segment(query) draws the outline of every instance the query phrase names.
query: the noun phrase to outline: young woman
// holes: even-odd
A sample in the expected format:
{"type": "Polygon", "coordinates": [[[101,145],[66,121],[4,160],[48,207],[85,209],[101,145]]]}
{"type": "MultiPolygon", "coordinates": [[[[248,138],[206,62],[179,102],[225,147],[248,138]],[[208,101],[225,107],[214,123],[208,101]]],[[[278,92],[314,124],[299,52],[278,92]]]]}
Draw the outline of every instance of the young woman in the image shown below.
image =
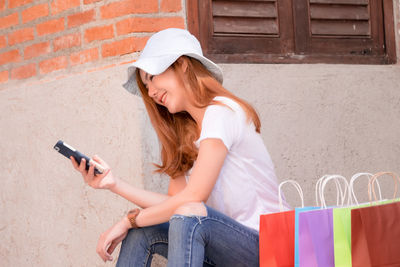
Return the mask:
{"type": "Polygon", "coordinates": [[[71,157],[73,165],[82,175],[87,183],[94,188],[108,189],[129,200],[142,209],[133,209],[117,223],[101,235],[97,247],[97,252],[104,261],[112,260],[111,254],[119,243],[123,240],[117,266],[150,266],[153,253],[160,254],[168,258],[168,266],[258,266],[258,231],[259,215],[278,211],[277,183],[272,162],[260,135],[260,121],[254,109],[246,102],[225,89],[222,85],[222,72],[218,66],[203,56],[199,42],[188,31],[180,29],[166,29],[155,34],[149,39],[138,60],[128,69],[129,81],[123,86],[134,94],[141,95],[154,128],[161,143],[161,162],[157,171],[171,176],[167,195],[151,192],[134,187],[114,176],[105,162],[95,155],[93,159],[107,168],[102,175],[94,175],[93,164],[86,172],[83,161],[79,166],[71,157]]]}

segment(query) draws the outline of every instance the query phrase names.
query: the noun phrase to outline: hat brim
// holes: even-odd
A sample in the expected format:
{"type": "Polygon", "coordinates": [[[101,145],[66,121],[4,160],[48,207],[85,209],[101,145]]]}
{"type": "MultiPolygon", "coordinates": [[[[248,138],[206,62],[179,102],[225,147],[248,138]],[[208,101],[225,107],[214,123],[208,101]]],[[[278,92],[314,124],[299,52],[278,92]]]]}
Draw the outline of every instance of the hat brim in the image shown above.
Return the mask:
{"type": "Polygon", "coordinates": [[[140,59],[133,63],[128,67],[128,78],[127,82],[122,85],[126,90],[135,95],[141,96],[140,91],[137,84],[135,71],[138,68],[152,75],[157,75],[162,73],[170,66],[181,56],[185,55],[196,59],[200,61],[210,72],[214,77],[218,81],[222,84],[223,80],[223,74],[221,68],[213,62],[205,57],[195,53],[186,53],[184,54],[180,54],[166,55],[154,57],[149,57],[142,59],[140,59]]]}

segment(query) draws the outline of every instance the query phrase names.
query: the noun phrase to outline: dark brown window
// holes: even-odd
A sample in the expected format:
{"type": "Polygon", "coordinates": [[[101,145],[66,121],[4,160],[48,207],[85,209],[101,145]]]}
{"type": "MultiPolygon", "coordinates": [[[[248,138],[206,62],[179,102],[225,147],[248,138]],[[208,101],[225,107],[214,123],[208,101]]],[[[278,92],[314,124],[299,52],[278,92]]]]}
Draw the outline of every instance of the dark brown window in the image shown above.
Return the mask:
{"type": "Polygon", "coordinates": [[[396,63],[393,14],[393,2],[386,0],[231,0],[187,0],[188,22],[188,29],[199,38],[206,56],[218,62],[288,63],[315,62],[338,63],[360,63],[381,64],[396,63]]]}

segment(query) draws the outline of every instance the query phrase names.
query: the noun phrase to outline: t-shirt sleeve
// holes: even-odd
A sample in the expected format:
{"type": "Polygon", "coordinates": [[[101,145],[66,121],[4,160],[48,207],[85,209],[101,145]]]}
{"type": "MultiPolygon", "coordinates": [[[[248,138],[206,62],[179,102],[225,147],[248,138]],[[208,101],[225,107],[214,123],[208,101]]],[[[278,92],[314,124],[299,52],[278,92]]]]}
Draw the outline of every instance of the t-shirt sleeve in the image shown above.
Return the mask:
{"type": "Polygon", "coordinates": [[[229,151],[234,143],[240,140],[241,134],[243,130],[244,125],[243,116],[243,111],[239,110],[233,110],[232,108],[222,105],[210,105],[207,109],[203,119],[201,132],[200,137],[197,141],[198,145],[203,140],[208,138],[212,138],[221,139],[229,151]]]}

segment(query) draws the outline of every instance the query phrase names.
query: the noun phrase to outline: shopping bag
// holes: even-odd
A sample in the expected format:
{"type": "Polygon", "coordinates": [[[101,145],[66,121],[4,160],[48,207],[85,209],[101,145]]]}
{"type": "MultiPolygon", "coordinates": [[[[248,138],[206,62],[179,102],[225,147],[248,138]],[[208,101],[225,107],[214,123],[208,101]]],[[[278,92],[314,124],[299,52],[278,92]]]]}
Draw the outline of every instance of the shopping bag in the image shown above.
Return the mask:
{"type": "Polygon", "coordinates": [[[260,218],[260,232],[259,236],[260,248],[260,267],[292,267],[294,264],[294,224],[295,210],[271,214],[261,215],[260,218]]]}
{"type": "Polygon", "coordinates": [[[295,263],[295,267],[299,267],[300,266],[299,253],[299,231],[300,227],[299,222],[299,217],[302,213],[318,209],[320,209],[320,207],[316,207],[310,206],[309,207],[297,208],[295,210],[295,260],[294,258],[295,263]]]}
{"type": "Polygon", "coordinates": [[[355,209],[351,210],[351,235],[352,257],[352,267],[365,267],[369,266],[380,267],[396,267],[400,266],[400,202],[386,204],[355,209]]]}
{"type": "MultiPolygon", "coordinates": [[[[323,181],[329,177],[331,176],[329,175],[325,175],[318,179],[318,180],[316,184],[315,194],[316,198],[316,206],[312,206],[308,207],[300,208],[295,209],[295,267],[299,267],[300,265],[299,254],[299,216],[301,213],[310,211],[320,209],[320,203],[319,199],[321,198],[321,193],[323,181]]],[[[340,198],[339,191],[340,191],[338,187],[339,187],[338,183],[335,181],[338,189],[337,192],[338,192],[337,197],[337,202],[339,203],[340,198]]],[[[302,240],[303,245],[307,246],[307,244],[311,242],[311,241],[304,239],[303,242],[302,240]]],[[[303,236],[303,238],[308,238],[304,236],[303,236]]]]}
{"type": "MultiPolygon", "coordinates": [[[[396,201],[388,204],[381,204],[364,207],[351,210],[351,238],[352,260],[352,266],[357,267],[365,267],[369,266],[380,267],[389,267],[400,266],[400,206],[400,202],[396,201]]],[[[374,190],[374,182],[376,178],[386,175],[390,175],[395,181],[395,192],[393,197],[395,198],[397,191],[397,182],[400,181],[396,174],[388,172],[374,174],[369,184],[369,192],[371,188],[376,201],[376,196],[374,190]]]]}
{"type": "Polygon", "coordinates": [[[326,203],[323,194],[326,183],[330,180],[335,179],[340,179],[344,182],[345,188],[344,194],[340,186],[336,183],[340,195],[342,200],[340,205],[343,205],[346,194],[349,203],[349,197],[348,184],[346,179],[342,176],[338,175],[333,175],[326,178],[322,183],[322,188],[320,191],[322,209],[299,213],[299,267],[315,267],[319,266],[330,267],[335,267],[334,255],[333,232],[333,208],[326,208],[326,203]]]}
{"type": "Polygon", "coordinates": [[[302,203],[302,206],[304,206],[303,194],[300,186],[297,182],[290,180],[282,182],[279,186],[279,199],[281,212],[277,213],[267,214],[260,216],[260,230],[259,234],[260,252],[260,267],[294,267],[294,246],[295,212],[294,210],[287,211],[283,211],[281,188],[285,183],[289,183],[294,184],[300,195],[302,203]]]}
{"type": "Polygon", "coordinates": [[[328,267],[330,266],[334,267],[333,242],[333,230],[332,209],[324,209],[322,210],[315,210],[301,213],[299,216],[299,262],[301,267],[324,266],[328,267]]]}

